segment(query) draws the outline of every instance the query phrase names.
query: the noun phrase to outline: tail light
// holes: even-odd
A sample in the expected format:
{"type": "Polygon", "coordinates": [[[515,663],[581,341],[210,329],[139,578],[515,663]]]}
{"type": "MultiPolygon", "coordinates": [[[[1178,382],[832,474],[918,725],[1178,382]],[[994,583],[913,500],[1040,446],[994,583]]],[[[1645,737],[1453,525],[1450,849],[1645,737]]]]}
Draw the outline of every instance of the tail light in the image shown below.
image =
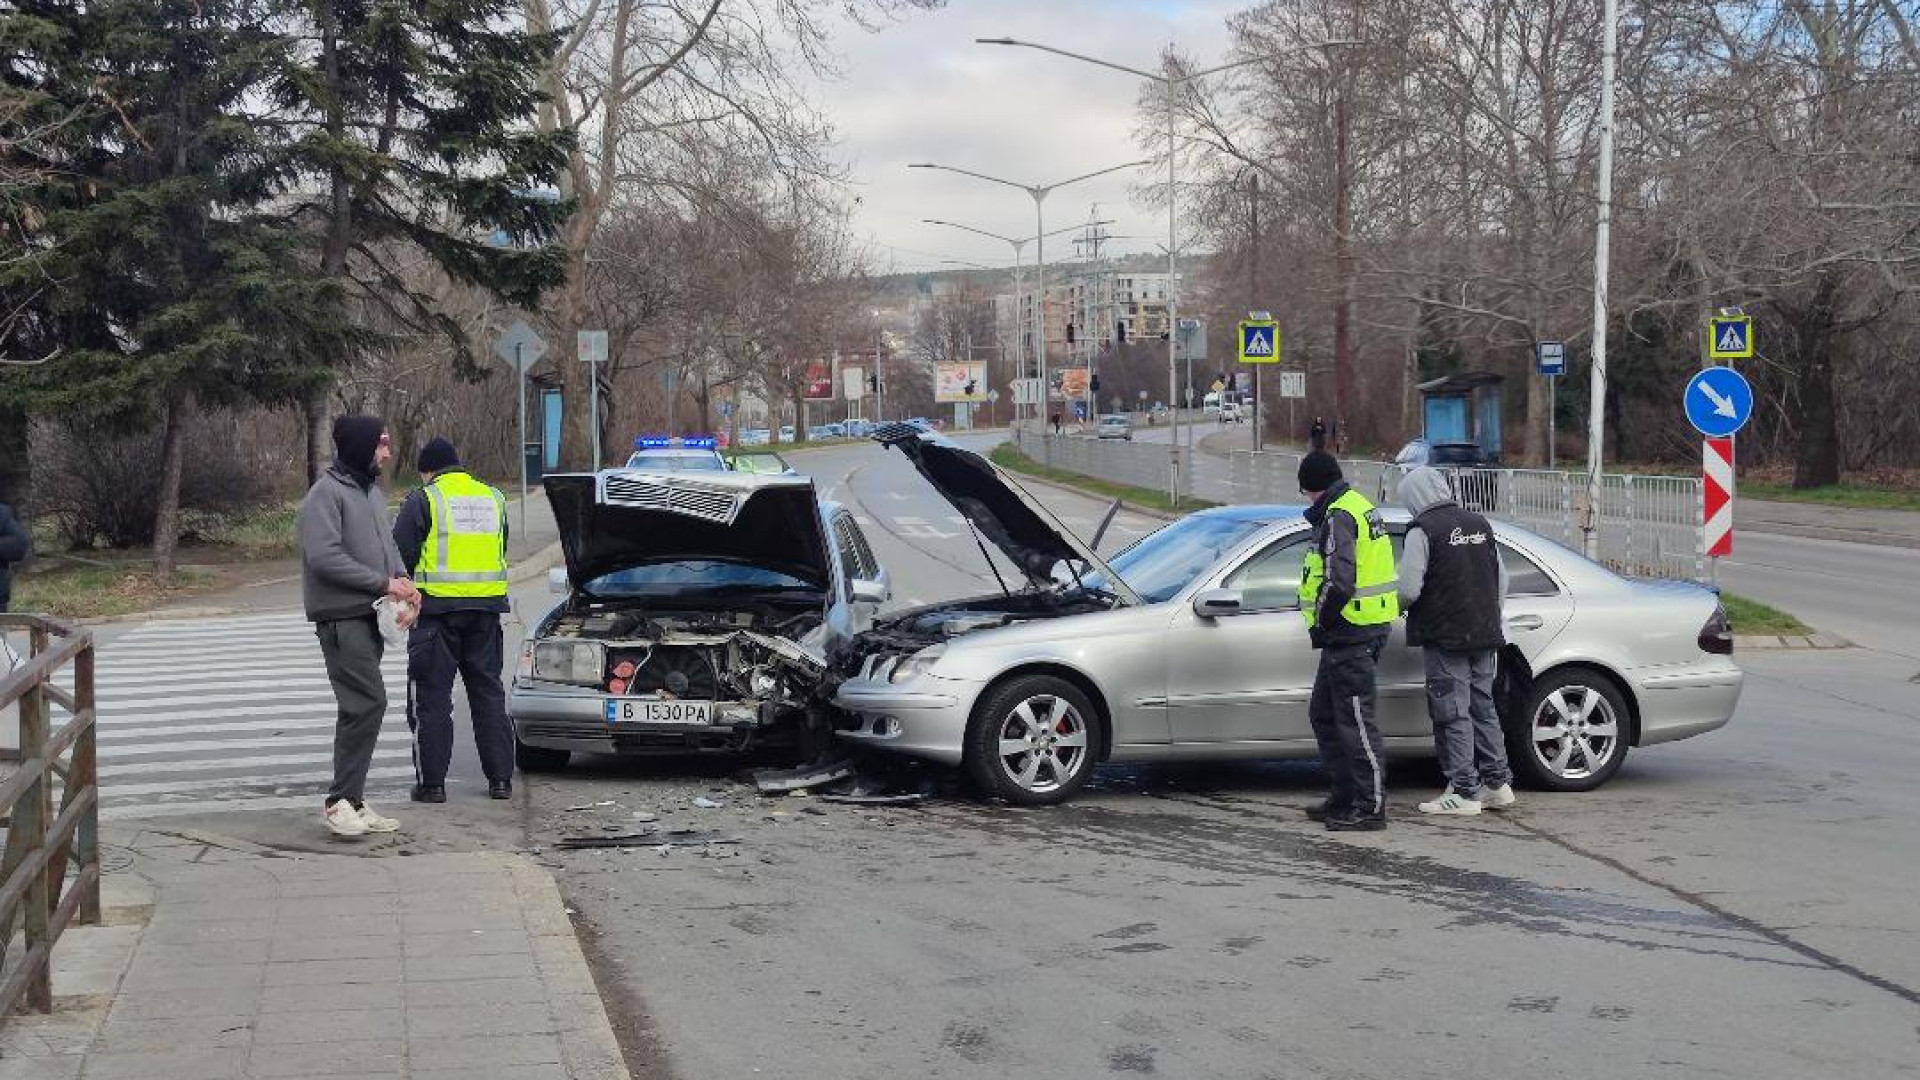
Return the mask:
{"type": "Polygon", "coordinates": [[[1697,643],[1703,652],[1720,655],[1732,655],[1734,648],[1734,642],[1729,621],[1723,607],[1716,603],[1713,613],[1699,632],[1697,643]]]}

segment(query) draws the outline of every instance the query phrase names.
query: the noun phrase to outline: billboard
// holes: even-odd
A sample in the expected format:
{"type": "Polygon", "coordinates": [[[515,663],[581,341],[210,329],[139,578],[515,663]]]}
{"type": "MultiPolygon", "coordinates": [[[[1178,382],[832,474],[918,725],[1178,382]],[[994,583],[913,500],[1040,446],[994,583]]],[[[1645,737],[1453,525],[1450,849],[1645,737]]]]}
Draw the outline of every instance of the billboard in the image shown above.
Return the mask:
{"type": "Polygon", "coordinates": [[[806,370],[806,383],[805,400],[812,401],[832,400],[834,396],[832,365],[826,361],[808,363],[806,370]]]}
{"type": "Polygon", "coordinates": [[[985,402],[988,389],[985,363],[944,362],[935,364],[935,403],[985,402]]]}
{"type": "Polygon", "coordinates": [[[1091,371],[1086,368],[1067,368],[1060,371],[1060,388],[1062,395],[1068,398],[1084,397],[1089,391],[1091,382],[1091,371]]]}
{"type": "Polygon", "coordinates": [[[841,373],[843,396],[850,401],[864,400],[867,390],[865,368],[857,366],[843,366],[841,373]]]}

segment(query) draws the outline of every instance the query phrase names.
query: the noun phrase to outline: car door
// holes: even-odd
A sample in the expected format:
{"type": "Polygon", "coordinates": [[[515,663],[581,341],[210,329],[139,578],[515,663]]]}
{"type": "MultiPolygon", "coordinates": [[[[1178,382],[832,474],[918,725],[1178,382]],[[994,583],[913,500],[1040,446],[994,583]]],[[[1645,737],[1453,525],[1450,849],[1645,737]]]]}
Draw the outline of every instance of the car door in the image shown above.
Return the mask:
{"type": "Polygon", "coordinates": [[[1518,648],[1530,661],[1539,656],[1571,619],[1575,605],[1573,596],[1544,568],[1544,564],[1506,539],[1499,539],[1499,553],[1508,572],[1508,585],[1502,609],[1503,627],[1507,641],[1518,648]]]}
{"type": "MultiPolygon", "coordinates": [[[[1426,703],[1424,657],[1422,649],[1408,647],[1405,618],[1395,620],[1376,666],[1376,723],[1385,737],[1413,737],[1431,735],[1431,725],[1426,703]]],[[[1397,568],[1402,556],[1407,525],[1394,524],[1389,526],[1397,568]]]]}
{"type": "Polygon", "coordinates": [[[1168,632],[1168,717],[1175,743],[1264,742],[1313,741],[1308,711],[1317,659],[1296,599],[1303,560],[1309,546],[1310,530],[1301,529],[1271,543],[1223,575],[1217,586],[1242,592],[1241,613],[1208,619],[1196,615],[1190,605],[1177,605],[1168,632]]]}

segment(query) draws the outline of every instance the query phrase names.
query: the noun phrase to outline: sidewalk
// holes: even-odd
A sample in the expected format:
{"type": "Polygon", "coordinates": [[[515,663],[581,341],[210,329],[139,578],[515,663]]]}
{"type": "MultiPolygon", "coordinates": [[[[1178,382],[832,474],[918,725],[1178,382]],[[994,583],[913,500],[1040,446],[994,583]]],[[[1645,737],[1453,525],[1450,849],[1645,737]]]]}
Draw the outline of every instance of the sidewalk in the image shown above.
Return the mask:
{"type": "MultiPolygon", "coordinates": [[[[239,587],[178,600],[151,611],[112,620],[116,622],[135,621],[156,617],[208,616],[284,610],[301,607],[299,563],[288,560],[277,575],[239,587]]],[[[561,560],[556,522],[543,490],[531,490],[525,508],[525,527],[519,497],[508,498],[508,556],[515,584],[541,575],[561,560]]]]}
{"type": "Polygon", "coordinates": [[[54,949],[55,1012],[45,1016],[17,1015],[0,1022],[0,1080],[238,1080],[244,1078],[396,1080],[615,1080],[629,1075],[559,892],[549,874],[523,857],[493,853],[412,856],[294,855],[198,833],[143,830],[106,845],[105,926],[70,928],[54,949]]]}

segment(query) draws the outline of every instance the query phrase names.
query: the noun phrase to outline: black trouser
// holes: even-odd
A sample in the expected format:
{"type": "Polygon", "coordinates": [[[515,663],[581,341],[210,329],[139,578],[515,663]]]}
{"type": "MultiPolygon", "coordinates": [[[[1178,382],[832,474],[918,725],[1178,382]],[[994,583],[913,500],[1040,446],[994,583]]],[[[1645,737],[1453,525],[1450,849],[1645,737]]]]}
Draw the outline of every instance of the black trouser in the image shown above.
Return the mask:
{"type": "Polygon", "coordinates": [[[338,706],[333,756],[334,776],[326,802],[330,805],[343,797],[357,806],[363,801],[366,779],[385,718],[388,701],[381,667],[384,645],[374,615],[319,622],[314,626],[338,706]]]}
{"type": "Polygon", "coordinates": [[[452,694],[456,673],[465,685],[478,754],[485,776],[492,782],[512,780],[514,760],[514,737],[506,712],[502,677],[503,647],[499,613],[488,611],[452,611],[422,615],[409,634],[408,724],[414,735],[414,764],[417,784],[432,787],[444,786],[453,744],[452,694]]]}
{"type": "Polygon", "coordinates": [[[1376,698],[1376,660],[1386,641],[1383,637],[1364,642],[1330,645],[1322,649],[1310,704],[1310,719],[1331,787],[1329,816],[1378,815],[1385,811],[1385,759],[1382,738],[1374,722],[1376,698]]]}

